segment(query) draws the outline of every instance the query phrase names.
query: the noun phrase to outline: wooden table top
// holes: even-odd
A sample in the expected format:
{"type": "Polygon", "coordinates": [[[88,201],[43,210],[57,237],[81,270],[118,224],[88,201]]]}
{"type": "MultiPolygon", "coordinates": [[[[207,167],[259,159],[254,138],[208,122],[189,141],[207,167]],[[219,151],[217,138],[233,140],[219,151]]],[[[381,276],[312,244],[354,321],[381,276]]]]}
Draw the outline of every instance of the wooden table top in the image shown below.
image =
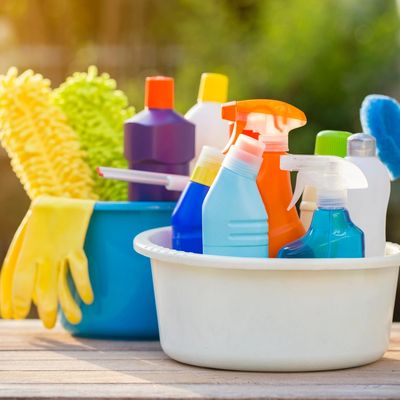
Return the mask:
{"type": "Polygon", "coordinates": [[[393,324],[390,349],[380,361],[363,367],[339,371],[308,373],[253,373],[224,371],[199,368],[181,364],[170,359],[162,352],[158,342],[110,341],[74,338],[61,328],[48,331],[41,327],[39,321],[0,321],[0,399],[83,399],[104,399],[108,398],[131,399],[161,398],[166,399],[236,399],[253,398],[290,399],[400,399],[400,324],[393,324]]]}

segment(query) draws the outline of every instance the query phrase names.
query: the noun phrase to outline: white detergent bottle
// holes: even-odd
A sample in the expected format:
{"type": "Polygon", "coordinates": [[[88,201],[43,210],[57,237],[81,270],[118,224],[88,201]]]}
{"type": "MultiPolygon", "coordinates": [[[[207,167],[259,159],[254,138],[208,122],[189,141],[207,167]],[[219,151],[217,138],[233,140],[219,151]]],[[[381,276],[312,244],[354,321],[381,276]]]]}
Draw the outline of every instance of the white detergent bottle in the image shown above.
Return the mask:
{"type": "Polygon", "coordinates": [[[346,159],[352,162],[362,170],[368,181],[368,189],[352,189],[348,191],[348,209],[352,220],[359,228],[363,230],[365,237],[365,257],[384,256],[386,237],[386,216],[390,193],[390,177],[386,168],[376,155],[376,141],[374,137],[370,135],[362,133],[352,135],[348,138],[347,147],[347,155],[346,159]]]}
{"type": "Polygon", "coordinates": [[[194,166],[203,147],[204,146],[210,146],[218,149],[222,151],[229,139],[229,122],[222,119],[221,110],[221,104],[226,102],[227,98],[228,84],[228,77],[222,74],[214,73],[202,73],[201,78],[197,102],[185,115],[186,119],[194,124],[196,128],[195,135],[195,156],[190,165],[190,169],[193,170],[194,166]]]}

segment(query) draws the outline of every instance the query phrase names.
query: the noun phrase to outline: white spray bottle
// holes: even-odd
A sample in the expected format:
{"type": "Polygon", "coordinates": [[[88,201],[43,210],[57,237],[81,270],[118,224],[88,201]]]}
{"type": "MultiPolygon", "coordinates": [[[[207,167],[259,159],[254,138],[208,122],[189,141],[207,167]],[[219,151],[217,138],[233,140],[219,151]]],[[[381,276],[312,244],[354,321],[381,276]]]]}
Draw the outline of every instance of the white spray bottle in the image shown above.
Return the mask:
{"type": "Polygon", "coordinates": [[[348,192],[348,208],[351,218],[355,224],[363,230],[365,237],[365,257],[384,256],[386,237],[386,216],[390,193],[390,177],[386,168],[376,155],[376,141],[374,137],[363,133],[359,133],[349,137],[347,143],[347,155],[346,159],[358,166],[366,176],[368,183],[368,190],[353,189],[348,192]]]}

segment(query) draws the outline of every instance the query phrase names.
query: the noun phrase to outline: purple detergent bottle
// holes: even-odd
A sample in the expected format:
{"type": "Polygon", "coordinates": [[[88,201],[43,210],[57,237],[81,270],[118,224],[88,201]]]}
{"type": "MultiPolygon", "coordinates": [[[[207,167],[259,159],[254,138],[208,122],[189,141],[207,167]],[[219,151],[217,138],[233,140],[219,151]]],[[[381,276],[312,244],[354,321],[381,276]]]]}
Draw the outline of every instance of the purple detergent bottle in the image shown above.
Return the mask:
{"type": "MultiPolygon", "coordinates": [[[[174,79],[169,77],[157,76],[146,78],[145,95],[145,109],[126,121],[124,125],[125,140],[124,145],[124,154],[129,163],[130,169],[185,175],[189,175],[189,164],[195,154],[195,126],[173,110],[174,104],[174,79]]],[[[177,201],[181,193],[177,191],[168,191],[164,187],[142,184],[130,183],[128,197],[130,201],[177,201]]]]}

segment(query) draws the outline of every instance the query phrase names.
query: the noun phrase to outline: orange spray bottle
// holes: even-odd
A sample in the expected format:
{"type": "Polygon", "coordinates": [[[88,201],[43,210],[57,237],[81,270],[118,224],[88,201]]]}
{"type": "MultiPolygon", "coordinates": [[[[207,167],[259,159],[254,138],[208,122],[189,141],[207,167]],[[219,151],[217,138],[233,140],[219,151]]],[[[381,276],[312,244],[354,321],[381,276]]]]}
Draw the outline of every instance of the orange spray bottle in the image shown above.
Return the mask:
{"type": "Polygon", "coordinates": [[[235,142],[239,134],[245,134],[253,137],[257,136],[265,145],[265,151],[263,155],[263,162],[257,180],[257,184],[267,211],[269,227],[269,257],[276,257],[277,253],[284,245],[297,239],[305,234],[305,230],[299,218],[296,208],[287,209],[293,196],[289,171],[280,170],[280,157],[288,152],[288,135],[291,130],[305,125],[307,121],[304,113],[297,108],[284,102],[275,100],[260,99],[253,100],[236,101],[224,104],[222,108],[222,118],[234,122],[232,133],[227,149],[235,142]]]}

